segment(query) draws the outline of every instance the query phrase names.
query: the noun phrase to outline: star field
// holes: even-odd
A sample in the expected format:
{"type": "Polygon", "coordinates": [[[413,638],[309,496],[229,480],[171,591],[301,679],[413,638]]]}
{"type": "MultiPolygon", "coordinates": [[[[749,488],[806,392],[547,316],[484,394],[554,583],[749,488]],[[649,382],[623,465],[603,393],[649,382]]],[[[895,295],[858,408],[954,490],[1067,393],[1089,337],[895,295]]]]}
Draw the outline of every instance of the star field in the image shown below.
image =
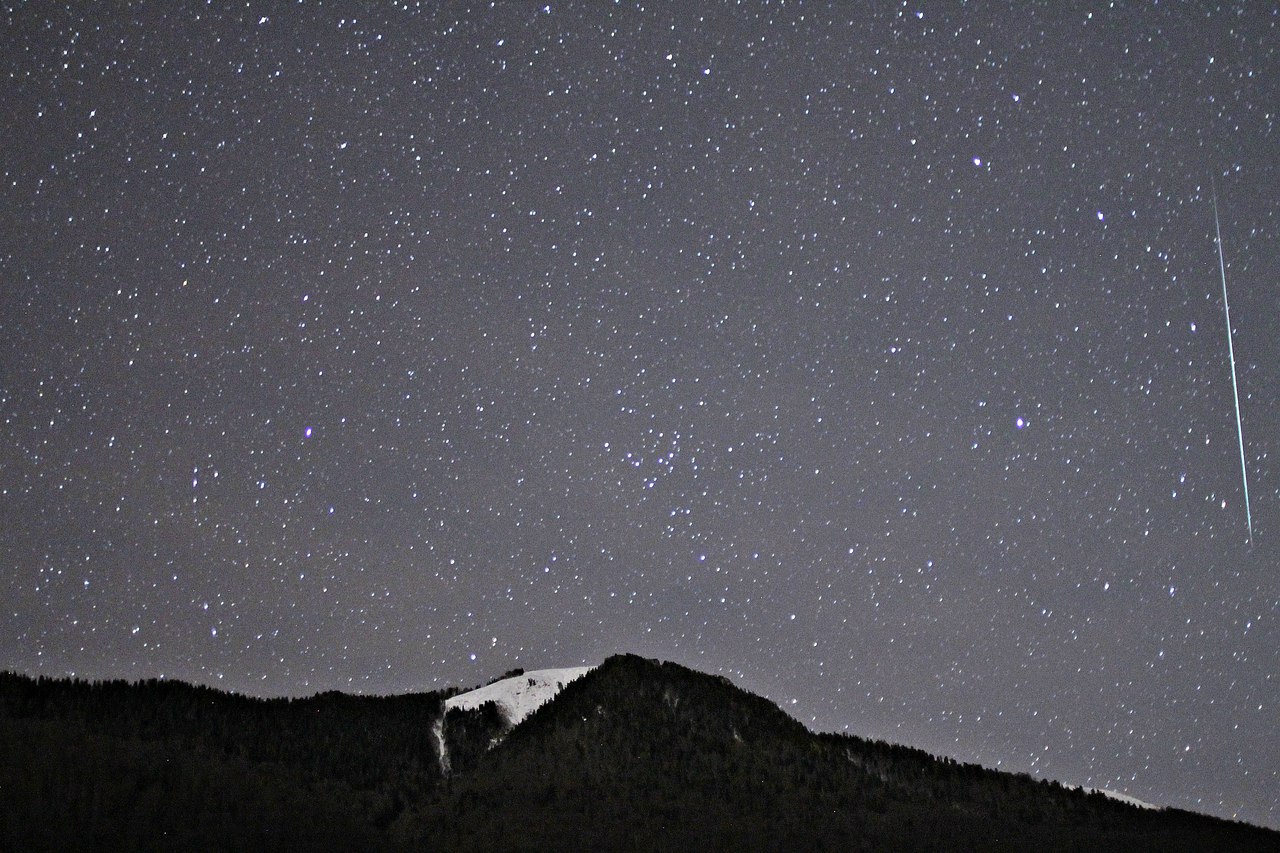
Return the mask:
{"type": "Polygon", "coordinates": [[[513,667],[572,666],[626,650],[725,674],[811,724],[1196,810],[1280,827],[1280,549],[1280,316],[1278,243],[1280,8],[1272,3],[943,4],[599,3],[4,4],[0,33],[4,141],[0,153],[0,669],[91,678],[179,678],[257,695],[403,691],[479,683],[513,667]],[[1210,184],[1218,193],[1255,536],[1248,544],[1210,184]]]}

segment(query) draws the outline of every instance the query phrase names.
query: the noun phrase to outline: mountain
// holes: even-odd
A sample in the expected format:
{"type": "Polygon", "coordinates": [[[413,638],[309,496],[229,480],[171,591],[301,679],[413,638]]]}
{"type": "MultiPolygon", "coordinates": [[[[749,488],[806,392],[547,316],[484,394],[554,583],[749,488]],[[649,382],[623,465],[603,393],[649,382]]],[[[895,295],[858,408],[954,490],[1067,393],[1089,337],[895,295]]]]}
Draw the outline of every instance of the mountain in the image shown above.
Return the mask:
{"type": "Polygon", "coordinates": [[[670,664],[625,655],[612,658],[565,689],[482,756],[468,774],[454,778],[427,823],[426,840],[453,849],[607,849],[1056,850],[1103,849],[1154,850],[1280,850],[1280,834],[1176,810],[1141,809],[1104,796],[933,757],[921,751],[842,735],[814,734],[769,701],[736,688],[729,681],[670,664]]]}
{"type": "Polygon", "coordinates": [[[445,713],[433,726],[433,735],[438,744],[440,766],[443,774],[467,770],[506,734],[540,707],[550,701],[567,684],[589,672],[591,667],[577,667],[529,671],[520,670],[482,687],[455,695],[444,701],[445,713]]]}
{"type": "Polygon", "coordinates": [[[475,690],[380,698],[325,694],[301,700],[256,700],[168,682],[89,684],[0,674],[0,849],[429,849],[472,850],[575,849],[1092,850],[1280,850],[1280,833],[1176,810],[1139,808],[1105,796],[930,756],[918,750],[841,735],[814,734],[771,703],[716,676],[623,654],[590,669],[519,671],[475,690]]]}

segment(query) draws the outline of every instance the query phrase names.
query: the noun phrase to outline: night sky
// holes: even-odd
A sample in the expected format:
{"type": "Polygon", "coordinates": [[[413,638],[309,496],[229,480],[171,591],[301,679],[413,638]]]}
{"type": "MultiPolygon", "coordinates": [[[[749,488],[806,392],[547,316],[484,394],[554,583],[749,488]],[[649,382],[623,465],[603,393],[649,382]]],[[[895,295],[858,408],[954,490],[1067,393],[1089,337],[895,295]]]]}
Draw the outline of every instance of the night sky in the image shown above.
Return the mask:
{"type": "Polygon", "coordinates": [[[0,669],[88,678],[178,678],[251,694],[391,693],[480,683],[509,669],[578,665],[626,650],[726,675],[814,726],[1280,827],[1280,211],[1280,6],[1274,3],[872,4],[593,3],[4,4],[0,37],[0,669]],[[1250,544],[1210,182],[1218,195],[1253,528],[1250,544]]]}

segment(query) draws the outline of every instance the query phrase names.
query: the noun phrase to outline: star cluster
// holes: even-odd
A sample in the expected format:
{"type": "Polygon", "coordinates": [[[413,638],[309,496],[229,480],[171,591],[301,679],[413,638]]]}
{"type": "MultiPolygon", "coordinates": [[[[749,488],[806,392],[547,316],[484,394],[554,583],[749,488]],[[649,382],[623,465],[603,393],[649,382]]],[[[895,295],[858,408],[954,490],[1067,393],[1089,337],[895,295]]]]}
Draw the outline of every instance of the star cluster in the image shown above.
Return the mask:
{"type": "Polygon", "coordinates": [[[54,675],[180,678],[258,695],[402,691],[479,682],[510,668],[576,665],[627,650],[729,675],[814,726],[902,742],[954,757],[1274,826],[1280,825],[1278,503],[1280,499],[1280,319],[1277,203],[1280,12],[1273,5],[760,3],[271,3],[5,4],[0,25],[5,140],[0,155],[0,667],[54,675]],[[1211,177],[1219,195],[1254,530],[1248,542],[1211,200],[1211,177]]]}

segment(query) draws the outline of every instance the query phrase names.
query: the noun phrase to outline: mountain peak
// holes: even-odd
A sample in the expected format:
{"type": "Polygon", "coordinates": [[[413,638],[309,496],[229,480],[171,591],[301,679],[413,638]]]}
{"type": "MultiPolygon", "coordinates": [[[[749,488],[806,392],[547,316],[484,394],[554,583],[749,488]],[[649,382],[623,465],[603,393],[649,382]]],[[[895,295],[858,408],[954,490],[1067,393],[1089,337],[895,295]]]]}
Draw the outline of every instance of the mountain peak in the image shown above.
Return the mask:
{"type": "Polygon", "coordinates": [[[489,741],[497,713],[482,719],[480,706],[456,717],[456,743],[470,749],[466,769],[454,774],[437,816],[426,822],[425,841],[454,849],[500,849],[511,844],[530,849],[1069,849],[1198,850],[1232,845],[1277,850],[1277,835],[1184,812],[1136,808],[1101,794],[932,756],[920,750],[843,735],[813,733],[771,701],[734,686],[728,679],[633,655],[615,655],[574,680],[522,723],[489,741]]]}

